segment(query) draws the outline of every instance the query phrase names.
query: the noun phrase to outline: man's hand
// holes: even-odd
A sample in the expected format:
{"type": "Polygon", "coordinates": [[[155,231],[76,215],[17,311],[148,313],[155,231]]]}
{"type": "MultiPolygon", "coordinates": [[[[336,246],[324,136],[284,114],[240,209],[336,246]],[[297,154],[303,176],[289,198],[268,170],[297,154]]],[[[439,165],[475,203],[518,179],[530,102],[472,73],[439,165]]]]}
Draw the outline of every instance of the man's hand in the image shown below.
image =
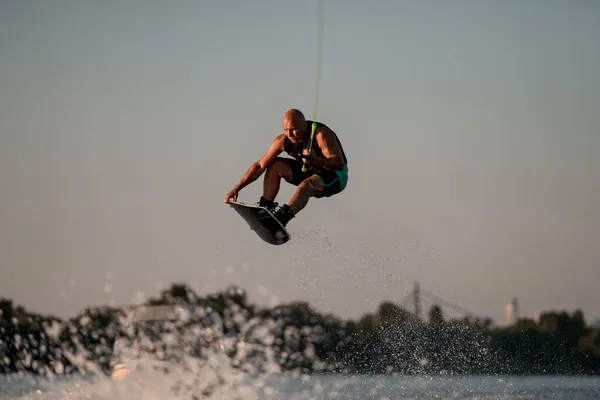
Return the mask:
{"type": "Polygon", "coordinates": [[[308,149],[304,149],[302,155],[302,159],[304,164],[309,165],[316,164],[317,162],[318,157],[315,153],[314,149],[310,149],[310,153],[308,149]]]}
{"type": "Polygon", "coordinates": [[[224,199],[224,203],[228,203],[230,199],[233,199],[233,201],[237,201],[238,193],[239,191],[236,185],[231,191],[227,193],[224,199]]]}

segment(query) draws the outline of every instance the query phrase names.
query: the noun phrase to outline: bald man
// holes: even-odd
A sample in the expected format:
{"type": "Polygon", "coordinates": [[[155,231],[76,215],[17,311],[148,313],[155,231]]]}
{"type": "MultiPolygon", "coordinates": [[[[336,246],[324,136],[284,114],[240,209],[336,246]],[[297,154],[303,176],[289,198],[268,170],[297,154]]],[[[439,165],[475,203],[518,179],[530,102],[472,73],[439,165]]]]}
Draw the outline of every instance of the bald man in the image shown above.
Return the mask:
{"type": "Polygon", "coordinates": [[[256,180],[266,171],[263,183],[263,194],[257,205],[267,208],[285,226],[299,212],[305,207],[311,197],[319,198],[332,196],[343,191],[347,185],[348,177],[347,159],[336,133],[324,124],[318,122],[310,153],[308,149],[313,121],[306,120],[302,112],[296,109],[290,109],[285,114],[283,120],[283,128],[284,132],[275,137],[267,151],[260,160],[253,163],[239,182],[224,198],[224,202],[228,203],[230,199],[236,201],[240,190],[256,180]],[[289,203],[280,206],[274,201],[279,191],[281,178],[298,187],[289,203]],[[278,156],[283,152],[287,153],[291,158],[278,156]],[[303,173],[302,168],[305,163],[307,171],[303,173]]]}

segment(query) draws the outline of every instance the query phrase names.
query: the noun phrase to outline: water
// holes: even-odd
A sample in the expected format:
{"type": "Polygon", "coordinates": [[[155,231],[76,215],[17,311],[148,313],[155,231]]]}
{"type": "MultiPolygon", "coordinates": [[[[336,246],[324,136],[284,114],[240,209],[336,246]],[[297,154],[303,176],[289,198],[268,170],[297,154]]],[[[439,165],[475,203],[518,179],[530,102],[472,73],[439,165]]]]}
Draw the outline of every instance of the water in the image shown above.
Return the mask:
{"type": "MultiPolygon", "coordinates": [[[[575,399],[600,399],[600,377],[562,376],[484,376],[451,374],[433,374],[424,370],[415,375],[388,374],[384,375],[363,375],[356,373],[332,374],[347,369],[335,356],[329,357],[327,353],[335,351],[338,357],[358,349],[347,346],[348,335],[346,323],[322,318],[301,307],[281,306],[265,314],[253,312],[246,302],[244,292],[234,286],[222,294],[210,297],[203,306],[186,287],[178,287],[170,292],[197,304],[156,305],[136,307],[132,310],[91,310],[70,321],[33,321],[30,325],[16,325],[11,318],[2,329],[10,334],[0,335],[5,353],[12,356],[0,359],[0,367],[10,367],[18,373],[0,377],[0,399],[39,400],[71,399],[184,400],[217,399],[239,400],[280,399],[292,400],[317,399],[575,399]],[[28,375],[32,369],[38,372],[38,376],[28,375]]],[[[424,352],[417,350],[394,353],[398,360],[391,360],[385,352],[370,361],[386,366],[392,361],[420,366],[424,352]]],[[[470,366],[474,363],[490,361],[505,363],[498,355],[491,356],[484,343],[471,336],[464,338],[485,356],[457,360],[470,366]]],[[[423,339],[418,330],[407,336],[412,328],[408,325],[403,336],[387,330],[379,332],[383,339],[393,338],[401,344],[423,339]]],[[[449,344],[445,349],[450,353],[464,351],[449,344]]],[[[435,357],[423,365],[437,363],[435,357]]]]}
{"type": "Polygon", "coordinates": [[[218,399],[281,399],[294,400],[317,399],[366,399],[381,400],[404,399],[503,399],[559,399],[572,400],[600,398],[600,377],[588,377],[550,376],[545,377],[533,376],[518,377],[510,376],[496,376],[492,377],[476,376],[442,377],[378,375],[373,376],[315,375],[287,375],[277,374],[261,379],[249,380],[238,387],[215,392],[205,397],[200,393],[193,395],[174,395],[169,387],[175,383],[176,378],[163,375],[161,380],[154,376],[137,377],[130,380],[114,381],[107,378],[62,378],[54,380],[35,379],[23,376],[9,377],[0,377],[0,395],[2,399],[34,399],[38,400],[55,399],[145,399],[199,399],[203,398],[218,399]]]}

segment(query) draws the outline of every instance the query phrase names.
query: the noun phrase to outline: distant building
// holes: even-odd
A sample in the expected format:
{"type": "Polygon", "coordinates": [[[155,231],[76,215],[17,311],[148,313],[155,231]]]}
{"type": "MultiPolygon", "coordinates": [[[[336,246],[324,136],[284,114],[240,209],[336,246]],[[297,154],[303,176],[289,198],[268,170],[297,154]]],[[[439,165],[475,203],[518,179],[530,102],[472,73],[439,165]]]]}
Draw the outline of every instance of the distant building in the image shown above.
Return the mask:
{"type": "Polygon", "coordinates": [[[517,298],[513,298],[511,303],[507,304],[505,307],[505,313],[506,323],[510,325],[512,325],[516,323],[519,317],[518,303],[518,299],[517,298]]]}

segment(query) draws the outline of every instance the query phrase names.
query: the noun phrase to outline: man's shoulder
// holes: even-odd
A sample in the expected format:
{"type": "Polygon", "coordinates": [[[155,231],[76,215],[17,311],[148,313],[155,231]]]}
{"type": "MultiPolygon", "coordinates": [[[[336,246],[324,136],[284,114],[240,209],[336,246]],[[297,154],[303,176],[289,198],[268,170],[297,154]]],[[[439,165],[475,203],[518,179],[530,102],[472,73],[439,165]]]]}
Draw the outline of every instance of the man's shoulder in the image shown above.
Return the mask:
{"type": "Polygon", "coordinates": [[[318,121],[307,120],[307,123],[309,131],[312,129],[312,126],[315,122],[316,124],[315,134],[319,133],[323,133],[326,132],[330,134],[335,134],[334,130],[324,122],[318,121]]]}
{"type": "Polygon", "coordinates": [[[315,131],[315,138],[319,136],[323,138],[333,138],[337,135],[336,134],[331,128],[324,124],[320,124],[322,125],[318,125],[315,131]]]}
{"type": "Polygon", "coordinates": [[[286,137],[285,133],[281,133],[276,136],[275,137],[273,140],[274,143],[279,143],[283,144],[285,142],[286,138],[286,137]]]}
{"type": "Polygon", "coordinates": [[[281,133],[276,136],[275,137],[272,142],[272,145],[277,147],[283,150],[285,146],[286,137],[285,133],[281,133]]]}

